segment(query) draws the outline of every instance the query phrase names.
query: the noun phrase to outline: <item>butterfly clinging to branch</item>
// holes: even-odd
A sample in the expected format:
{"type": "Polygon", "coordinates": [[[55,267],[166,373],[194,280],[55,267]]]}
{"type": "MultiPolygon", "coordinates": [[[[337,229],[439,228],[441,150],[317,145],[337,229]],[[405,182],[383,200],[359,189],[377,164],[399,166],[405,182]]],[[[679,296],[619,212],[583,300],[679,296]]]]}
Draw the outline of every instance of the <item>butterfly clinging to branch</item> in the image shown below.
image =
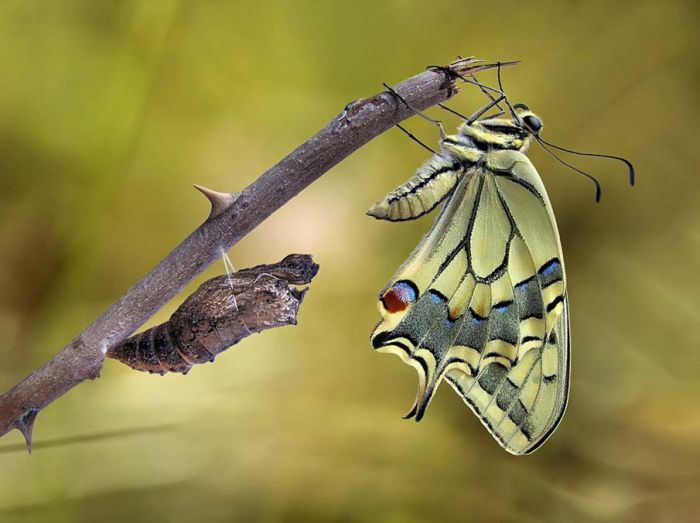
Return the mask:
{"type": "MultiPolygon", "coordinates": [[[[421,420],[442,379],[446,379],[508,453],[524,455],[536,450],[558,426],[567,404],[569,376],[569,309],[562,249],[552,207],[539,174],[525,154],[532,140],[557,148],[539,137],[543,121],[524,104],[511,105],[501,90],[490,88],[475,81],[492,101],[463,122],[456,135],[442,136],[439,151],[408,181],[384,197],[367,212],[375,218],[393,221],[414,220],[445,202],[432,227],[380,295],[378,306],[383,317],[371,336],[374,349],[395,354],[418,371],[419,384],[415,403],[406,417],[421,420]],[[509,117],[483,117],[491,108],[504,104],[509,117]]],[[[635,171],[626,159],[603,155],[591,155],[619,159],[628,165],[632,184],[635,171]]],[[[566,165],[591,178],[596,185],[596,200],[600,195],[598,180],[560,160],[566,165]]]]}

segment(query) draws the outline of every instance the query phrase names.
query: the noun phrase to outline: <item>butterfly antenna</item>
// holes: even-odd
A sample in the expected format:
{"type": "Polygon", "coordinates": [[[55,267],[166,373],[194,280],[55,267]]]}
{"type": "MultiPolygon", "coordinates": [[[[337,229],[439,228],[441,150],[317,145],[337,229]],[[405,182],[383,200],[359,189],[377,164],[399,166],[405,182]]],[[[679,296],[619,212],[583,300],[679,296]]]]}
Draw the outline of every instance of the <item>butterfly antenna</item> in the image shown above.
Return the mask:
{"type": "Polygon", "coordinates": [[[635,183],[635,169],[632,163],[628,160],[622,157],[611,155],[583,152],[576,151],[552,144],[538,137],[539,142],[553,148],[566,152],[578,155],[585,156],[603,158],[617,160],[623,162],[627,166],[628,170],[629,182],[632,187],[635,183]]]}
{"type": "Polygon", "coordinates": [[[538,137],[535,137],[542,147],[545,152],[559,162],[564,165],[576,172],[584,176],[593,182],[595,186],[596,191],[595,198],[596,203],[600,202],[602,190],[599,181],[593,176],[589,174],[584,171],[577,168],[563,160],[557,156],[550,150],[547,147],[542,139],[538,137]]]}
{"type": "Polygon", "coordinates": [[[466,120],[466,124],[470,125],[493,107],[497,105],[501,101],[506,99],[505,95],[502,94],[499,98],[495,99],[487,104],[472,115],[466,120]]]}

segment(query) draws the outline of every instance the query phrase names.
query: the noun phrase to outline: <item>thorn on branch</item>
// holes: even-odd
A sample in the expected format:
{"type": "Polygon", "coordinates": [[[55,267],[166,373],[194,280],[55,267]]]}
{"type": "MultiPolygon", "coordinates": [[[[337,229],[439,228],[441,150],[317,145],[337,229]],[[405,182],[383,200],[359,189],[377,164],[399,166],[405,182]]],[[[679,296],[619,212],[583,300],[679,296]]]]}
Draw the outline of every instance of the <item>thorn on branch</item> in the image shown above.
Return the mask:
{"type": "Polygon", "coordinates": [[[22,434],[26,442],[28,453],[31,454],[32,450],[32,433],[35,420],[39,411],[38,409],[30,408],[25,411],[21,416],[17,417],[14,423],[14,427],[18,429],[22,434]]]}
{"type": "Polygon", "coordinates": [[[206,196],[211,204],[211,211],[208,220],[209,220],[223,213],[230,205],[234,203],[240,194],[241,193],[224,193],[212,190],[200,185],[194,184],[193,187],[206,196]]]}

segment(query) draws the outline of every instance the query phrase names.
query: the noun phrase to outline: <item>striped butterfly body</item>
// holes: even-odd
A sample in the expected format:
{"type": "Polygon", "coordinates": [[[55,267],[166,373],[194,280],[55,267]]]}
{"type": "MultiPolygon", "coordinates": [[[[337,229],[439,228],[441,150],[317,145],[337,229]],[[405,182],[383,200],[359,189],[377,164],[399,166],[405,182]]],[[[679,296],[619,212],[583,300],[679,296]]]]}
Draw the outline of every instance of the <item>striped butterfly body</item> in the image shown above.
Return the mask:
{"type": "Polygon", "coordinates": [[[492,118],[463,123],[457,134],[442,138],[441,149],[410,180],[387,195],[367,212],[373,217],[394,221],[410,220],[428,213],[442,201],[446,202],[430,230],[380,295],[379,308],[383,318],[372,334],[372,345],[379,351],[395,354],[418,371],[419,385],[414,405],[407,416],[420,420],[443,378],[453,387],[502,446],[512,454],[521,455],[535,451],[556,428],[566,407],[569,375],[569,321],[565,273],[560,241],[551,205],[540,176],[525,154],[531,139],[542,128],[541,120],[524,105],[518,104],[513,118],[492,118]]]}

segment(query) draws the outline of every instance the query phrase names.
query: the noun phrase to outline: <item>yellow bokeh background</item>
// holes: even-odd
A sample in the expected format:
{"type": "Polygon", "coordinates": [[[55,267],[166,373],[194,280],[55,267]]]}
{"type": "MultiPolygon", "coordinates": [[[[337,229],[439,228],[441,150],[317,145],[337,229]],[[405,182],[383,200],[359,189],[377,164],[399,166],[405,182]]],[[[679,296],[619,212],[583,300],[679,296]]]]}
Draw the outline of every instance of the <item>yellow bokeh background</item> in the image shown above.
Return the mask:
{"type": "MultiPolygon", "coordinates": [[[[394,357],[372,353],[367,337],[378,318],[376,295],[429,226],[431,218],[403,224],[377,222],[363,214],[374,201],[409,177],[427,155],[398,131],[390,131],[347,158],[234,247],[229,255],[238,268],[277,260],[291,252],[311,253],[322,267],[302,307],[298,325],[256,335],[186,376],[148,376],[109,360],[99,380],[81,385],[46,409],[37,419],[35,453],[28,458],[16,431],[0,440],[0,522],[162,521],[167,522],[438,522],[693,521],[700,517],[699,297],[700,293],[700,155],[697,143],[700,10],[696,2],[336,1],[36,1],[5,0],[0,5],[0,388],[5,391],[71,340],[207,216],[207,202],[190,187],[194,183],[226,191],[239,190],[322,127],[349,102],[461,54],[493,60],[522,59],[523,63],[504,72],[505,87],[512,101],[526,103],[544,119],[546,139],[575,149],[625,155],[638,167],[638,186],[628,187],[623,166],[604,160],[566,158],[596,175],[604,184],[602,204],[594,205],[592,187],[534,147],[530,155],[542,175],[557,214],[567,264],[572,320],[572,381],[569,408],[556,434],[535,455],[518,458],[504,453],[449,387],[442,387],[421,424],[401,420],[415,396],[416,374],[394,357]]],[[[478,90],[466,88],[450,105],[468,114],[485,101],[478,90]]],[[[436,143],[436,130],[415,117],[406,124],[427,142],[436,143]]],[[[183,298],[182,294],[148,324],[164,321],[183,298]]],[[[459,120],[433,108],[451,129],[459,120]]],[[[198,282],[224,271],[217,263],[198,282]]]]}

